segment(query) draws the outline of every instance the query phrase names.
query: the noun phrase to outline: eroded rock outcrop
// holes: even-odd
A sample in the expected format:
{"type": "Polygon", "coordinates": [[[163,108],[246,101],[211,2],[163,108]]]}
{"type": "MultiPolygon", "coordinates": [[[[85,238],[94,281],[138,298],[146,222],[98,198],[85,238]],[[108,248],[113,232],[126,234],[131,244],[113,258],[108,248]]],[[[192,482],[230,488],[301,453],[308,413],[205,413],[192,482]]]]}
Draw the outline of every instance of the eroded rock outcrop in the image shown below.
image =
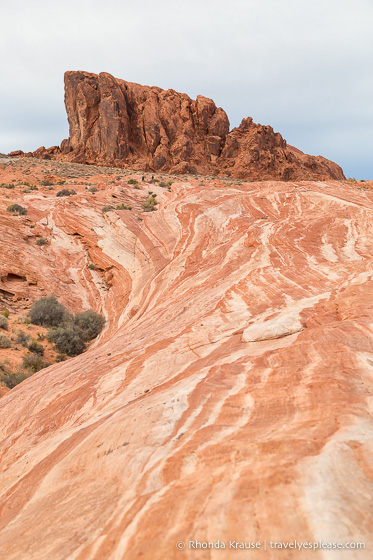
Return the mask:
{"type": "MultiPolygon", "coordinates": [[[[251,118],[244,119],[240,126],[229,132],[229,120],[224,110],[217,107],[212,100],[202,96],[193,101],[188,95],[171,90],[139,85],[115,78],[107,73],[96,74],[70,71],[65,73],[65,103],[69,125],[70,137],[61,143],[61,147],[41,148],[28,155],[40,158],[62,159],[82,163],[94,163],[139,169],[180,173],[197,173],[229,176],[233,178],[257,180],[276,179],[284,180],[309,179],[344,179],[343,171],[338,165],[324,158],[309,156],[288,145],[279,133],[275,133],[271,127],[253,123],[251,118]]],[[[18,150],[14,155],[20,155],[18,150]]]]}

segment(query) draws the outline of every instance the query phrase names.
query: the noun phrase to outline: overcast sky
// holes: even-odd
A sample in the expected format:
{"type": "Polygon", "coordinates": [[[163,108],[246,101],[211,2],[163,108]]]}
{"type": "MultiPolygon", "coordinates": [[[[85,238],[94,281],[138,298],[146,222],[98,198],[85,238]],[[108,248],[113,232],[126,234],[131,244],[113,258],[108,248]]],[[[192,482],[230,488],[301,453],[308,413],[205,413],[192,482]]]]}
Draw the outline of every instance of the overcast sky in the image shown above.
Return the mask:
{"type": "Polygon", "coordinates": [[[210,97],[227,112],[232,128],[248,115],[261,124],[269,124],[291,144],[312,155],[322,155],[340,164],[346,176],[373,180],[373,0],[63,0],[59,2],[40,0],[0,0],[1,12],[0,57],[0,152],[7,153],[15,149],[32,150],[57,144],[69,134],[63,99],[63,75],[65,70],[105,71],[128,81],[174,89],[195,98],[199,94],[210,97]]]}

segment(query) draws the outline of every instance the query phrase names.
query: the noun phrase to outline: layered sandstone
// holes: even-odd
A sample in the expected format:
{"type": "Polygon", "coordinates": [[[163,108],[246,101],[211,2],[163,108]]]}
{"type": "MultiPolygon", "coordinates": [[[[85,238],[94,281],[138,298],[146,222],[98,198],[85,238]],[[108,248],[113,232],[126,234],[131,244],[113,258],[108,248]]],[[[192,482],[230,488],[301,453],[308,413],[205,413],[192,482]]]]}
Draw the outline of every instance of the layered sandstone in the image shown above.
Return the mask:
{"type": "MultiPolygon", "coordinates": [[[[177,173],[193,173],[222,175],[240,179],[261,180],[272,179],[287,180],[310,179],[344,179],[343,171],[338,165],[324,158],[309,156],[288,145],[279,133],[275,133],[271,127],[253,123],[251,118],[243,120],[240,126],[229,132],[229,120],[224,110],[217,107],[211,99],[199,95],[195,101],[185,94],[159,88],[139,85],[115,78],[107,73],[70,72],[65,72],[65,103],[69,125],[69,138],[57,146],[46,149],[42,147],[29,155],[39,158],[60,159],[83,163],[95,163],[140,169],[177,173]]],[[[14,155],[22,155],[18,150],[14,155]]]]}
{"type": "MultiPolygon", "coordinates": [[[[229,188],[219,179],[202,187],[192,180],[175,182],[170,193],[154,185],[134,191],[124,181],[100,183],[94,197],[76,183],[77,195],[61,200],[48,191],[16,196],[28,209],[28,215],[50,240],[50,245],[38,251],[30,241],[22,246],[23,263],[17,253],[17,239],[26,233],[26,218],[12,218],[2,230],[9,236],[0,245],[7,269],[28,278],[36,276],[39,285],[76,309],[92,307],[105,313],[108,327],[87,353],[39,372],[0,399],[1,463],[0,549],[7,560],[103,560],[242,559],[332,560],[367,560],[371,559],[373,504],[372,406],[373,392],[373,194],[369,188],[332,182],[274,182],[248,183],[229,188]],[[292,542],[364,542],[366,549],[322,550],[270,549],[270,542],[292,542]],[[161,200],[157,213],[141,214],[141,203],[150,187],[161,200]],[[176,549],[177,542],[225,542],[228,549],[176,549]],[[102,213],[102,205],[122,198],[132,200],[133,210],[102,213]],[[262,550],[228,550],[229,541],[261,542],[262,550]],[[96,270],[86,269],[90,258],[97,266],[96,270]]],[[[2,199],[0,218],[9,201],[2,199]]]]}

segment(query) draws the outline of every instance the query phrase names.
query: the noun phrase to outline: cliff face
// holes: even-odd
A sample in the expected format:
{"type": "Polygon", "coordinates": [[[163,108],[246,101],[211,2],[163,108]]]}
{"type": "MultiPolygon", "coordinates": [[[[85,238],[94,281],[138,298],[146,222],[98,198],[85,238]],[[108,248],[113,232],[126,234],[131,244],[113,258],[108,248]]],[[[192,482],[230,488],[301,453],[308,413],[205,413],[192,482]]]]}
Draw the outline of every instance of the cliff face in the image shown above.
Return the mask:
{"type": "Polygon", "coordinates": [[[248,550],[229,550],[228,541],[262,542],[262,549],[249,551],[254,560],[334,558],[326,553],[270,549],[268,541],[363,541],[367,549],[338,551],[344,560],[370,560],[372,556],[373,480],[372,438],[373,290],[373,185],[309,182],[274,182],[248,183],[227,188],[225,181],[176,181],[169,191],[154,184],[135,190],[127,182],[128,176],[113,183],[113,175],[96,177],[94,167],[22,159],[5,165],[0,180],[9,183],[15,176],[39,185],[39,191],[24,193],[22,185],[15,185],[11,197],[29,210],[26,216],[10,217],[6,210],[9,191],[0,189],[0,253],[7,306],[11,311],[19,292],[8,283],[9,273],[22,276],[45,294],[53,293],[74,311],[91,307],[105,314],[108,327],[86,353],[38,372],[0,399],[0,549],[5,560],[157,560],[185,558],[247,559],[248,550]],[[39,184],[46,175],[68,180],[73,174],[76,195],[65,198],[39,184]],[[187,548],[179,553],[175,543],[192,540],[215,542],[219,539],[228,546],[214,555],[187,548]],[[159,199],[159,211],[145,214],[140,209],[150,187],[159,199]],[[104,204],[130,203],[132,210],[102,211],[104,204]],[[50,243],[42,248],[35,245],[37,234],[46,237],[50,243]],[[87,181],[99,189],[93,196],[84,186],[87,181]],[[14,166],[24,164],[22,177],[14,166]],[[264,539],[269,549],[263,556],[264,539]]]}
{"type": "Polygon", "coordinates": [[[40,148],[30,156],[61,159],[82,163],[94,163],[139,169],[180,173],[194,173],[230,176],[234,178],[257,180],[274,179],[290,180],[303,179],[344,179],[343,171],[338,165],[323,158],[308,156],[286,144],[285,140],[269,126],[254,124],[250,118],[243,120],[240,126],[229,132],[229,120],[223,109],[217,107],[211,99],[199,96],[193,101],[188,95],[153,87],[143,86],[115,78],[107,73],[65,72],[65,103],[70,131],[70,138],[62,142],[61,147],[40,148]]]}

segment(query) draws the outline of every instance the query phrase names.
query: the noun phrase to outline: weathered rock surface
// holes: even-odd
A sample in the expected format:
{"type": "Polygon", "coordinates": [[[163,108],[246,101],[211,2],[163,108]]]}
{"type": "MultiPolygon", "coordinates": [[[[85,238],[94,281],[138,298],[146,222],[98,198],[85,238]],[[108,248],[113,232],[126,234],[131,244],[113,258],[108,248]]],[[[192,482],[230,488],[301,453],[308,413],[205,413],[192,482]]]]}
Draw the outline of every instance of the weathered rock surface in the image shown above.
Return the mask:
{"type": "MultiPolygon", "coordinates": [[[[153,186],[161,202],[160,209],[139,221],[133,212],[101,212],[105,192],[88,199],[84,192],[64,200],[38,193],[27,197],[29,214],[54,237],[41,262],[25,250],[22,275],[39,273],[43,286],[77,308],[96,304],[108,317],[108,329],[87,353],[38,373],[0,399],[1,461],[0,549],[7,560],[81,560],[245,558],[321,559],[364,560],[371,559],[373,504],[373,373],[373,193],[337,183],[252,183],[229,189],[220,181],[200,187],[192,183],[176,183],[170,193],[153,186]],[[269,541],[365,542],[366,550],[271,550],[269,541]],[[267,550],[177,550],[177,541],[217,542],[232,541],[267,542],[267,550]],[[110,287],[103,285],[99,275],[86,269],[87,253],[110,274],[110,287]]],[[[8,269],[20,270],[13,249],[7,256],[8,269]]],[[[129,188],[122,184],[107,186],[109,197],[129,188]]]]}
{"type": "MultiPolygon", "coordinates": [[[[96,74],[70,71],[65,73],[65,103],[69,125],[69,139],[63,140],[61,147],[41,148],[29,155],[39,158],[67,160],[82,163],[95,163],[148,170],[160,170],[175,173],[198,173],[230,176],[234,178],[255,180],[344,179],[343,171],[338,165],[324,158],[306,155],[286,143],[279,133],[275,133],[271,127],[253,123],[251,118],[244,119],[240,126],[229,132],[229,120],[223,109],[217,107],[211,99],[199,96],[193,101],[188,95],[155,87],[143,86],[115,78],[107,73],[96,74]]],[[[21,155],[18,151],[11,154],[21,155]]]]}

